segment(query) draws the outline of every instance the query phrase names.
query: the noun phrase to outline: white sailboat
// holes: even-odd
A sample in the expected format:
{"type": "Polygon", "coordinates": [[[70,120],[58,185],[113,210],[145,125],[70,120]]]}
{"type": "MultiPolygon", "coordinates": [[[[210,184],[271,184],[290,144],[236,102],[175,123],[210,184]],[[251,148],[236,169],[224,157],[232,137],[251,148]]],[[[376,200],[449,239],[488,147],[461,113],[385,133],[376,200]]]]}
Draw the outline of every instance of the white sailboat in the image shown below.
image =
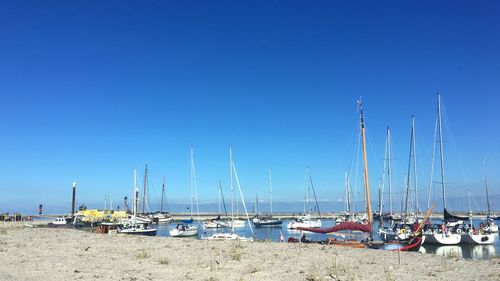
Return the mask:
{"type": "MultiPolygon", "coordinates": [[[[297,217],[296,219],[292,221],[287,224],[287,229],[308,228],[321,228],[323,222],[319,219],[315,219],[313,218],[310,210],[306,210],[308,211],[302,216],[297,217]]],[[[311,189],[314,196],[315,201],[315,205],[319,216],[321,216],[319,209],[319,207],[312,182],[312,179],[308,171],[308,200],[306,200],[306,208],[309,209],[309,205],[311,202],[311,189]]]]}
{"type": "Polygon", "coordinates": [[[138,196],[139,192],[137,184],[137,174],[135,169],[134,171],[134,212],[133,217],[129,219],[122,222],[122,226],[117,229],[117,233],[119,234],[138,235],[142,235],[153,236],[157,234],[157,229],[146,227],[147,224],[141,223],[137,220],[138,206],[138,196]]]}
{"type": "MultiPolygon", "coordinates": [[[[174,228],[169,231],[170,236],[175,237],[188,237],[197,236],[199,232],[199,226],[191,223],[185,223],[181,222],[174,228]]],[[[195,200],[198,219],[199,223],[199,209],[197,195],[197,190],[196,177],[194,161],[194,152],[192,146],[190,150],[191,168],[191,178],[190,182],[191,182],[190,186],[191,194],[191,205],[190,207],[191,217],[190,221],[192,221],[193,215],[193,195],[195,200]]]]}
{"type": "Polygon", "coordinates": [[[232,157],[232,150],[230,146],[229,150],[230,166],[230,181],[231,203],[231,218],[228,222],[228,227],[233,228],[241,228],[245,227],[245,221],[238,218],[239,213],[238,210],[239,203],[237,198],[236,201],[236,213],[235,215],[234,206],[234,196],[233,179],[233,175],[234,169],[232,157]]]}
{"type": "MultiPolygon", "coordinates": [[[[425,234],[426,238],[425,242],[426,244],[449,245],[455,245],[460,243],[461,239],[461,234],[453,232],[453,227],[450,225],[442,225],[442,226],[434,228],[429,229],[425,234]]],[[[442,136],[441,106],[440,94],[438,94],[438,104],[437,121],[436,126],[438,126],[439,138],[440,164],[441,162],[441,182],[443,202],[444,214],[448,213],[447,212],[446,207],[445,177],[444,172],[444,156],[442,136]]]]}
{"type": "MultiPolygon", "coordinates": [[[[462,236],[461,237],[461,244],[485,245],[494,244],[494,235],[485,231],[483,225],[478,229],[472,227],[472,217],[470,220],[470,224],[464,225],[460,230],[456,230],[461,232],[462,236]]],[[[471,194],[469,189],[468,194],[469,206],[470,214],[472,214],[471,201],[471,194]]]]}
{"type": "Polygon", "coordinates": [[[165,213],[163,211],[164,200],[165,186],[165,176],[163,176],[162,179],[162,191],[160,207],[160,211],[152,215],[153,221],[154,221],[158,223],[168,223],[172,221],[174,219],[167,213],[169,212],[165,213]]]}
{"type": "MultiPolygon", "coordinates": [[[[253,241],[254,232],[253,230],[251,221],[247,210],[242,191],[241,187],[232,156],[232,151],[230,146],[229,152],[230,150],[230,183],[232,188],[233,179],[233,172],[234,174],[234,178],[236,182],[239,192],[246,216],[246,218],[252,234],[252,237],[244,237],[234,233],[234,228],[237,226],[234,223],[234,215],[232,221],[230,223],[231,232],[221,232],[215,233],[210,236],[202,239],[213,240],[236,240],[249,241],[253,241]]],[[[245,222],[243,220],[243,226],[245,226],[245,222]]],[[[234,214],[234,210],[231,212],[234,214]]]]}
{"type": "Polygon", "coordinates": [[[221,203],[223,205],[226,217],[227,219],[227,212],[223,194],[221,181],[219,179],[218,190],[218,195],[219,193],[218,200],[218,217],[209,221],[205,222],[203,226],[204,229],[215,229],[227,227],[231,227],[227,221],[221,219],[221,203]]]}
{"type": "Polygon", "coordinates": [[[258,218],[256,221],[255,218],[253,222],[255,226],[256,227],[281,227],[282,223],[282,220],[277,219],[273,219],[272,197],[272,172],[270,168],[268,172],[269,176],[269,184],[270,204],[270,216],[268,217],[264,217],[258,218]]]}
{"type": "Polygon", "coordinates": [[[499,232],[499,228],[494,219],[492,218],[497,217],[493,214],[492,213],[489,198],[488,186],[487,179],[486,170],[485,157],[483,157],[483,167],[484,181],[486,196],[487,210],[487,214],[486,218],[481,219],[481,223],[483,227],[483,230],[488,233],[497,233],[499,232]]]}

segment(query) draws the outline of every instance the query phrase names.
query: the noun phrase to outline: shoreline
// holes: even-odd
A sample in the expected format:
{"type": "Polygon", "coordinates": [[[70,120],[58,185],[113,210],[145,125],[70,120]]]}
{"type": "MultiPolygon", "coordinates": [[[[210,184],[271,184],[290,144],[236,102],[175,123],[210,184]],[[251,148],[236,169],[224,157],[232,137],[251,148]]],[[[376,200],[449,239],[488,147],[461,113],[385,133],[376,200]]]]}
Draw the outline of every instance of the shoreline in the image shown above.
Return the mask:
{"type": "Polygon", "coordinates": [[[500,274],[500,257],[489,260],[464,260],[427,254],[400,252],[401,265],[398,262],[398,252],[366,249],[354,249],[342,247],[310,244],[294,244],[270,242],[214,241],[160,237],[147,237],[110,234],[103,235],[71,229],[29,228],[20,223],[1,223],[0,230],[0,280],[176,280],[180,279],[193,280],[334,280],[338,278],[343,280],[496,280],[500,274]]]}
{"type": "MultiPolygon", "coordinates": [[[[23,217],[31,217],[35,220],[53,219],[59,217],[70,216],[70,214],[45,214],[43,215],[23,215],[23,217]]],[[[283,219],[293,219],[303,214],[299,212],[295,213],[291,212],[274,212],[272,217],[283,219]]],[[[343,214],[336,212],[329,213],[324,213],[320,216],[312,214],[314,215],[310,216],[315,219],[332,219],[340,216],[343,214]]],[[[191,218],[191,213],[168,213],[173,217],[174,221],[184,220],[191,218]]],[[[209,212],[205,212],[199,214],[200,221],[210,220],[218,216],[220,214],[209,212]]],[[[443,216],[442,212],[435,212],[430,215],[428,219],[440,220],[443,216]]],[[[487,215],[479,214],[475,214],[470,218],[477,220],[485,217],[487,215]]],[[[246,213],[235,214],[235,217],[239,217],[241,219],[246,219],[246,213]]],[[[453,213],[460,216],[467,216],[469,213],[457,212],[453,213]]],[[[257,214],[253,213],[248,213],[250,218],[254,217],[257,214]]],[[[198,220],[198,216],[194,214],[193,219],[198,220]]],[[[269,215],[266,213],[259,214],[263,216],[269,215]]],[[[226,218],[226,215],[221,215],[221,218],[226,218]]],[[[423,218],[423,214],[417,217],[419,218],[423,218]]]]}

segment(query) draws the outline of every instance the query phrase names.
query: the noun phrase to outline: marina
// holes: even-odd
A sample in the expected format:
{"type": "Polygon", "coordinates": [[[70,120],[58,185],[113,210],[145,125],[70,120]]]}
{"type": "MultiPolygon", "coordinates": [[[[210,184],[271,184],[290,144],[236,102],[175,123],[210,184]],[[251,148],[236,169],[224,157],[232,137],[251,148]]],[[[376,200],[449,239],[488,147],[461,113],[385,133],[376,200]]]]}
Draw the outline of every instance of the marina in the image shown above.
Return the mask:
{"type": "Polygon", "coordinates": [[[63,280],[157,281],[168,280],[372,281],[500,280],[500,131],[496,127],[500,97],[500,1],[261,1],[129,1],[43,1],[0,1],[0,196],[0,281],[63,280]]]}

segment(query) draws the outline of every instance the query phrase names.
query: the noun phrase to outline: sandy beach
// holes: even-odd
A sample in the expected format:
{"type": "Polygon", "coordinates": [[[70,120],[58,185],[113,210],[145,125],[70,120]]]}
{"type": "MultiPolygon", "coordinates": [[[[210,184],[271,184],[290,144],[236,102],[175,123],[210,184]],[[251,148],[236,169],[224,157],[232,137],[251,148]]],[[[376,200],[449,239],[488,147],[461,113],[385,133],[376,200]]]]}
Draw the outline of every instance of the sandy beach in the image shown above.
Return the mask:
{"type": "Polygon", "coordinates": [[[260,242],[222,241],[207,241],[158,237],[125,236],[114,234],[103,235],[71,229],[52,229],[40,227],[27,227],[20,223],[0,223],[0,280],[257,280],[500,280],[500,259],[484,260],[464,260],[417,253],[401,253],[401,264],[398,263],[398,253],[378,250],[354,249],[333,246],[260,242]]]}

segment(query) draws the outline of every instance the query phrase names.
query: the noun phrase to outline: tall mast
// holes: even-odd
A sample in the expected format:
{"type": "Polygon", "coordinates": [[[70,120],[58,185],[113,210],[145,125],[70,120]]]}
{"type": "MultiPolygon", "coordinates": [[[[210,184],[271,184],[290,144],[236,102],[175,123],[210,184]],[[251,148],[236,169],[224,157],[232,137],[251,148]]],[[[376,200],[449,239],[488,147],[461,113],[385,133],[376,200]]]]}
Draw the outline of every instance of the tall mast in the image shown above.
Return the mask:
{"type": "Polygon", "coordinates": [[[347,181],[346,179],[347,191],[347,207],[348,215],[350,216],[354,215],[351,212],[351,204],[350,199],[351,201],[350,188],[350,179],[346,172],[347,181]]]}
{"type": "Polygon", "coordinates": [[[164,196],[165,186],[165,176],[163,176],[162,179],[162,194],[161,198],[160,213],[164,212],[163,211],[164,196]]]}
{"type": "Polygon", "coordinates": [[[197,188],[196,175],[194,159],[194,149],[192,145],[190,150],[191,166],[191,219],[193,216],[193,198],[195,201],[196,205],[197,217],[198,221],[200,221],[199,212],[199,207],[197,195],[197,188]]]}
{"type": "Polygon", "coordinates": [[[190,206],[190,213],[191,219],[193,216],[193,200],[194,196],[193,185],[194,178],[193,171],[193,148],[191,145],[190,150],[190,175],[190,191],[191,195],[190,206]]]}
{"type": "Polygon", "coordinates": [[[387,127],[387,143],[388,151],[387,155],[388,159],[387,158],[388,163],[387,168],[388,181],[389,189],[389,202],[390,214],[392,218],[392,211],[393,213],[392,204],[392,188],[391,169],[391,144],[390,129],[391,128],[387,127]]]}
{"type": "Polygon", "coordinates": [[[71,217],[74,217],[75,212],[76,198],[76,182],[73,182],[72,189],[72,202],[71,217]]]}
{"type": "Polygon", "coordinates": [[[414,174],[414,178],[415,198],[415,202],[416,214],[418,218],[418,215],[420,210],[419,209],[418,189],[417,184],[417,169],[416,150],[416,136],[415,138],[416,133],[415,132],[415,128],[414,115],[412,115],[412,121],[413,145],[413,156],[414,174]]]}
{"type": "Polygon", "coordinates": [[[272,171],[270,168],[268,172],[269,174],[269,186],[270,202],[270,208],[271,218],[273,213],[272,196],[272,171]]]}
{"type": "Polygon", "coordinates": [[[348,175],[346,171],[345,174],[345,196],[344,200],[345,206],[344,205],[345,210],[349,213],[349,201],[348,203],[349,198],[348,183],[348,175]]]}
{"type": "Polygon", "coordinates": [[[319,217],[321,217],[321,215],[318,202],[317,199],[314,188],[311,176],[309,174],[309,178],[310,186],[312,190],[313,195],[315,200],[315,205],[318,212],[319,217]]]}
{"type": "Polygon", "coordinates": [[[231,145],[229,148],[230,170],[230,188],[231,206],[231,216],[233,220],[234,218],[234,200],[233,181],[233,167],[232,152],[231,145]]]}
{"type": "Polygon", "coordinates": [[[308,166],[306,169],[307,178],[305,179],[308,181],[307,198],[306,203],[306,207],[308,212],[312,213],[311,200],[311,181],[309,180],[310,178],[310,171],[308,166]]]}
{"type": "Polygon", "coordinates": [[[443,206],[446,211],[447,206],[446,205],[446,197],[445,184],[444,163],[444,154],[442,136],[442,128],[441,107],[441,102],[440,95],[438,92],[438,115],[439,135],[439,142],[440,152],[441,172],[441,181],[443,200],[443,206]]]}
{"type": "MultiPolygon", "coordinates": [[[[196,181],[196,168],[194,165],[194,149],[192,145],[191,147],[191,174],[192,190],[194,193],[194,199],[196,203],[196,215],[198,219],[198,223],[200,220],[200,209],[198,203],[198,185],[196,181]]],[[[192,210],[193,203],[192,196],[191,199],[191,210],[192,210]]],[[[191,217],[193,217],[193,212],[191,211],[191,217]]]]}
{"type": "Polygon", "coordinates": [[[142,210],[143,215],[145,212],[146,199],[147,189],[147,172],[148,174],[147,166],[147,162],[145,167],[144,182],[143,193],[142,210]]]}
{"type": "Polygon", "coordinates": [[[228,216],[228,215],[225,203],[224,196],[223,194],[221,181],[219,179],[219,188],[220,196],[222,200],[222,204],[224,208],[226,219],[228,216]]]}
{"type": "MultiPolygon", "coordinates": [[[[252,223],[250,220],[246,206],[243,195],[241,187],[234,163],[233,163],[232,167],[235,177],[236,182],[239,190],[241,201],[242,199],[242,205],[243,205],[247,220],[251,230],[252,236],[254,236],[254,232],[252,227],[252,223]]],[[[234,224],[233,226],[233,232],[234,230],[234,224]]]]}
{"type": "Polygon", "coordinates": [[[255,213],[256,215],[259,213],[259,209],[258,200],[259,202],[258,195],[259,195],[258,192],[258,186],[257,189],[256,194],[255,209],[255,213]]]}
{"type": "Polygon", "coordinates": [[[406,196],[405,197],[405,207],[404,218],[403,223],[406,223],[406,218],[408,215],[408,202],[410,187],[411,172],[412,154],[414,139],[414,129],[413,125],[414,115],[412,115],[412,122],[410,138],[410,145],[408,163],[407,175],[406,179],[405,192],[406,196]]]}
{"type": "Polygon", "coordinates": [[[385,189],[385,175],[387,170],[388,152],[389,149],[387,135],[386,137],[385,149],[384,154],[384,162],[382,174],[382,179],[381,187],[379,193],[379,216],[382,217],[383,215],[383,208],[384,202],[383,204],[384,199],[383,196],[385,189]]]}
{"type": "MultiPolygon", "coordinates": [[[[365,189],[366,209],[368,219],[368,223],[371,224],[372,222],[372,212],[370,198],[369,174],[368,171],[368,163],[366,147],[366,136],[364,119],[362,105],[362,101],[360,100],[358,101],[360,112],[360,119],[362,139],[363,152],[364,168],[365,189]]],[[[370,234],[371,238],[373,236],[372,229],[370,229],[370,234]]]]}
{"type": "Polygon", "coordinates": [[[430,205],[432,190],[434,173],[435,157],[436,144],[437,134],[438,125],[438,121],[437,118],[435,123],[434,138],[432,155],[431,167],[430,178],[428,194],[427,207],[429,210],[431,205],[430,205]]]}
{"type": "Polygon", "coordinates": [[[221,194],[220,181],[219,179],[218,194],[218,214],[220,217],[221,211],[221,194]]]}
{"type": "Polygon", "coordinates": [[[380,182],[379,181],[378,194],[379,207],[379,211],[378,213],[381,218],[382,214],[382,191],[380,182]]]}
{"type": "Polygon", "coordinates": [[[136,218],[138,210],[139,190],[139,189],[137,185],[137,172],[135,168],[134,170],[134,212],[134,218],[136,218]]]}
{"type": "Polygon", "coordinates": [[[484,156],[483,158],[483,165],[484,183],[486,192],[487,206],[487,217],[489,218],[491,214],[490,204],[489,200],[489,196],[487,180],[486,166],[485,162],[486,158],[484,156]]]}

